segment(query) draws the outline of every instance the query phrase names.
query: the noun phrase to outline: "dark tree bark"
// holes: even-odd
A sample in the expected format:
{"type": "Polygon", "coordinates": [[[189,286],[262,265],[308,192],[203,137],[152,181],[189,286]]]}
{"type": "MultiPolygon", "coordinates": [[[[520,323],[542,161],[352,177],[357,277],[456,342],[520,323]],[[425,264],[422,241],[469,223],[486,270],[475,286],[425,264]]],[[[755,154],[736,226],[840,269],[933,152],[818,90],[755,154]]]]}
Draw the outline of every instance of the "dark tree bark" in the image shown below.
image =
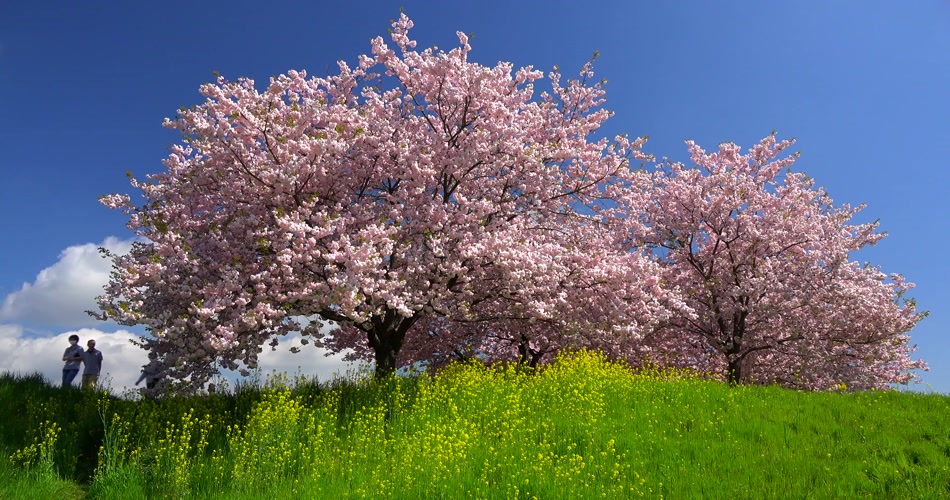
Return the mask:
{"type": "Polygon", "coordinates": [[[395,373],[397,366],[397,357],[405,338],[406,333],[420,317],[418,314],[408,318],[402,316],[392,310],[388,310],[383,317],[374,317],[371,321],[371,328],[366,331],[369,344],[374,351],[374,358],[376,363],[374,376],[377,380],[385,378],[395,373]]]}

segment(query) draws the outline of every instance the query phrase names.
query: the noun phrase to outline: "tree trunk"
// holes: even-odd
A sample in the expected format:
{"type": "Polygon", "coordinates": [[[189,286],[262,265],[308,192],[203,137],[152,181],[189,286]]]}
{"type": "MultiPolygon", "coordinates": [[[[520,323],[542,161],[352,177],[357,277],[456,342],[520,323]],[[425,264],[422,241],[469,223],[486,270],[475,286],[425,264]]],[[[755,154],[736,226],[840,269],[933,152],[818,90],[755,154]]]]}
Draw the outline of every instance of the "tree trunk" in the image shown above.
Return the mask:
{"type": "Polygon", "coordinates": [[[741,380],[741,375],[743,356],[739,356],[729,361],[728,368],[728,380],[730,385],[738,385],[741,380]]]}
{"type": "Polygon", "coordinates": [[[389,310],[381,317],[374,317],[371,321],[372,328],[367,330],[368,342],[373,351],[376,364],[374,378],[378,380],[383,379],[395,373],[397,366],[397,355],[402,346],[406,333],[421,316],[417,315],[408,318],[401,316],[393,310],[389,310]]]}
{"type": "Polygon", "coordinates": [[[386,378],[395,373],[396,367],[396,356],[398,353],[398,348],[391,342],[383,342],[374,347],[375,369],[374,378],[378,380],[386,378]]]}
{"type": "MultiPolygon", "coordinates": [[[[732,324],[731,347],[728,353],[730,357],[728,365],[728,379],[730,385],[739,385],[742,379],[742,363],[749,351],[743,352],[743,342],[748,312],[744,310],[739,310],[734,314],[732,324]]],[[[743,306],[748,304],[748,298],[743,296],[742,301],[743,306]]]]}
{"type": "Polygon", "coordinates": [[[519,357],[517,366],[519,370],[525,367],[532,369],[536,368],[544,354],[543,351],[536,350],[531,348],[529,339],[524,336],[518,346],[519,357]]]}

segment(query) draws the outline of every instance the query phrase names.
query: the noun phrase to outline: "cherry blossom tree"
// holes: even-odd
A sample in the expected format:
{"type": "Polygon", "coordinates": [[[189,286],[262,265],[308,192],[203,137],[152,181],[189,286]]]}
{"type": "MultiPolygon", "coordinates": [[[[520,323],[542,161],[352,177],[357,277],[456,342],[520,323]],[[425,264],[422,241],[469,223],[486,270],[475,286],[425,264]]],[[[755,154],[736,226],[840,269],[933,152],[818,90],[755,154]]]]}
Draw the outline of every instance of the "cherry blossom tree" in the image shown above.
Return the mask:
{"type": "Polygon", "coordinates": [[[577,78],[563,82],[557,70],[548,75],[552,89],[536,94],[535,85],[544,81],[542,72],[501,62],[491,68],[469,61],[471,47],[465,34],[457,33],[461,44],[447,53],[434,48],[418,51],[408,33],[413,23],[404,14],[392,26],[393,49],[377,37],[355,68],[341,61],[338,73],[321,79],[296,70],[272,79],[262,92],[250,78],[201,85],[205,101],[164,123],[184,136],[163,163],[168,170],[131,183],[144,195],[144,205],[135,206],[128,195],[104,195],[103,204],[125,210],[142,241],[127,255],[113,255],[114,273],[99,303],[102,315],[125,325],[145,324],[153,337],[143,344],[162,352],[171,376],[202,383],[219,367],[254,366],[264,343],[276,346],[282,336],[294,331],[333,351],[372,357],[380,376],[413,359],[398,359],[405,342],[414,343],[414,355],[444,351],[451,328],[497,323],[505,331],[536,323],[567,326],[592,338],[601,333],[636,339],[647,326],[665,317],[658,280],[641,275],[656,268],[617,238],[618,216],[643,200],[643,173],[629,164],[630,157],[640,157],[643,140],[592,138],[610,113],[602,108],[604,91],[587,64],[577,78]]]}
{"type": "Polygon", "coordinates": [[[806,175],[788,170],[799,154],[782,154],[794,141],[776,142],[774,133],[744,154],[736,144],[724,144],[709,154],[693,142],[686,142],[695,168],[676,163],[663,164],[654,174],[653,203],[640,218],[650,229],[647,240],[665,267],[664,280],[679,289],[687,308],[671,317],[671,322],[642,339],[637,354],[657,362],[725,374],[731,383],[773,383],[818,390],[844,386],[856,389],[883,388],[892,383],[906,383],[915,377],[910,370],[927,368],[923,362],[912,360],[908,333],[923,316],[903,294],[913,286],[897,274],[888,278],[878,268],[852,261],[850,253],[878,242],[885,234],[877,232],[878,223],[854,224],[850,222],[863,207],[835,206],[829,196],[806,175]]]}

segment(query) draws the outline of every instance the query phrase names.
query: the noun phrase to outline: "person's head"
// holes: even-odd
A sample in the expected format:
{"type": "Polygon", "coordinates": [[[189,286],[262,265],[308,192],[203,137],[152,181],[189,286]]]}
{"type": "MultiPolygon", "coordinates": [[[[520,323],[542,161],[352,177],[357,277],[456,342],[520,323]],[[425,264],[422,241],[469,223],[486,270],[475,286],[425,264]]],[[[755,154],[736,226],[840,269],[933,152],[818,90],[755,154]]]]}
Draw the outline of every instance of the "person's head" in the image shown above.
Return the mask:
{"type": "Polygon", "coordinates": [[[95,348],[96,343],[95,340],[90,339],[87,343],[87,347],[91,350],[91,349],[95,348]]]}
{"type": "Polygon", "coordinates": [[[77,344],[79,341],[80,340],[78,335],[74,334],[68,337],[68,341],[72,344],[77,344]]]}

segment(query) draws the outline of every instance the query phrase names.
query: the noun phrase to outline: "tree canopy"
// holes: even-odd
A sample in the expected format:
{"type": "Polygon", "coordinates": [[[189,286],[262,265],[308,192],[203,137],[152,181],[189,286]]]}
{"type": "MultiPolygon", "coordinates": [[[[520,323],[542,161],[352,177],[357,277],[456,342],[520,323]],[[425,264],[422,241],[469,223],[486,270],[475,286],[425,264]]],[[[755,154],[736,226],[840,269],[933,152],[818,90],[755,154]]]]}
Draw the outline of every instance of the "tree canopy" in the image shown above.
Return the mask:
{"type": "Polygon", "coordinates": [[[206,100],[165,123],[184,135],[164,163],[168,171],[134,182],[147,202],[137,208],[125,194],[102,197],[106,205],[127,210],[131,226],[144,240],[127,255],[115,256],[115,272],[100,305],[106,315],[123,324],[146,324],[156,340],[147,343],[198,383],[213,371],[210,366],[254,365],[261,345],[296,330],[335,352],[372,353],[379,374],[394,371],[407,335],[421,351],[445,350],[448,330],[496,323],[509,329],[542,321],[566,334],[638,336],[667,311],[660,303],[665,294],[655,279],[639,280],[654,264],[611,234],[619,215],[642,196],[645,174],[630,165],[645,140],[591,138],[611,113],[601,108],[604,92],[588,63],[576,78],[564,82],[557,70],[548,75],[550,90],[535,92],[545,75],[530,67],[517,69],[505,62],[490,68],[467,60],[470,48],[466,35],[458,33],[460,45],[447,53],[431,47],[418,53],[408,33],[413,23],[404,15],[392,25],[393,49],[377,37],[354,69],[340,61],[338,73],[321,79],[296,70],[274,78],[260,93],[250,78],[231,82],[221,78],[200,88],[206,100]],[[439,330],[432,329],[430,319],[443,319],[439,330]]]}
{"type": "Polygon", "coordinates": [[[455,359],[516,360],[533,366],[564,347],[590,347],[636,362],[646,360],[725,374],[734,382],[773,382],[816,389],[839,383],[871,388],[909,380],[922,363],[911,359],[908,332],[923,316],[901,297],[912,285],[850,260],[850,253],[881,239],[876,224],[850,225],[856,209],[835,206],[805,175],[784,171],[796,157],[777,158],[793,142],[767,138],[744,155],[731,143],[710,154],[688,142],[695,168],[667,162],[649,170],[644,138],[600,137],[600,128],[611,113],[603,108],[605,92],[588,62],[575,79],[503,62],[491,67],[469,61],[469,38],[458,32],[459,46],[445,52],[435,47],[419,51],[409,34],[412,23],[404,14],[392,25],[391,46],[378,37],[354,67],[341,61],[335,74],[318,78],[297,70],[275,77],[260,91],[252,79],[218,80],[199,87],[205,101],[164,122],[183,136],[164,161],[165,171],[132,182],[145,199],[137,206],[128,195],[104,195],[103,204],[125,211],[140,240],[127,255],[111,255],[115,269],[100,301],[101,317],[149,329],[141,345],[160,354],[167,375],[195,389],[222,367],[255,366],[263,347],[294,331],[330,351],[373,360],[380,377],[417,360],[434,367],[455,359]]]}
{"type": "Polygon", "coordinates": [[[885,234],[877,232],[878,223],[850,224],[862,207],[834,206],[829,196],[806,175],[789,170],[799,155],[781,155],[794,141],[775,141],[774,132],[744,154],[739,146],[727,142],[710,154],[691,141],[687,143],[694,167],[672,162],[654,173],[653,201],[643,215],[652,232],[644,241],[659,251],[654,253],[663,266],[665,281],[678,288],[687,306],[643,343],[643,350],[666,362],[713,372],[725,372],[731,382],[775,383],[812,389],[827,389],[841,384],[855,388],[886,388],[889,383],[906,383],[912,376],[909,370],[925,368],[925,363],[911,360],[908,332],[925,314],[917,312],[913,301],[901,299],[911,286],[899,275],[886,276],[877,268],[851,260],[851,253],[878,242],[885,234]]]}

